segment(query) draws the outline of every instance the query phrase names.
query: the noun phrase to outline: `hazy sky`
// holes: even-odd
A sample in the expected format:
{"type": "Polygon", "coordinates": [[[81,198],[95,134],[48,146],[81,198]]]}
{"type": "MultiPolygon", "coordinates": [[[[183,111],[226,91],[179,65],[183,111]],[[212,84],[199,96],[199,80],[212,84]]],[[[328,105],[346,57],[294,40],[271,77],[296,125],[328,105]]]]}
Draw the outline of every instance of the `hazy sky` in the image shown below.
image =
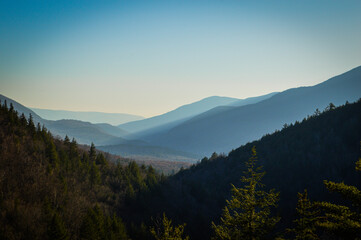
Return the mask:
{"type": "Polygon", "coordinates": [[[89,1],[26,1],[0,0],[0,93],[30,107],[55,109],[130,113],[145,116],[161,114],[184,104],[214,95],[244,98],[287,89],[293,87],[317,84],[331,77],[361,65],[361,1],[334,0],[320,1],[268,1],[187,1],[183,0],[151,1],[89,1]]]}

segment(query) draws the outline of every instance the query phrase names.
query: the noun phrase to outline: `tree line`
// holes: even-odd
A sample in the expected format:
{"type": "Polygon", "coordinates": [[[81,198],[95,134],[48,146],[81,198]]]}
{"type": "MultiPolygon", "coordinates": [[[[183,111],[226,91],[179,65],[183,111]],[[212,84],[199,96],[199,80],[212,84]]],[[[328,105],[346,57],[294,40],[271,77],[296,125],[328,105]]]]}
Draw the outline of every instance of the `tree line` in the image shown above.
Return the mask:
{"type": "Polygon", "coordinates": [[[331,105],[322,113],[318,111],[301,122],[284,126],[284,129],[233,151],[228,156],[215,154],[208,158],[204,158],[200,163],[169,177],[159,174],[150,166],[138,166],[135,162],[123,163],[120,159],[117,163],[111,162],[92,144],[88,150],[79,147],[75,139],[57,139],[43,126],[35,125],[31,115],[27,118],[17,113],[12,105],[0,104],[0,239],[208,239],[359,239],[361,235],[361,206],[360,177],[351,170],[361,171],[361,160],[353,161],[360,153],[350,148],[360,143],[360,111],[361,101],[337,108],[331,105]],[[309,184],[320,178],[325,179],[322,187],[309,184]],[[341,197],[332,197],[327,191],[338,193],[341,197]],[[356,182],[355,187],[341,181],[356,182]],[[320,153],[326,153],[322,158],[318,158],[320,153]],[[320,201],[311,201],[312,196],[320,201]],[[300,184],[300,179],[307,184],[300,184]],[[317,159],[311,162],[306,159],[317,159]],[[324,165],[327,159],[329,166],[324,165]],[[336,160],[341,157],[343,162],[336,160]],[[326,147],[332,147],[326,152],[326,147]],[[336,144],[342,145],[337,149],[336,144]],[[296,189],[299,193],[293,194],[296,189]]]}

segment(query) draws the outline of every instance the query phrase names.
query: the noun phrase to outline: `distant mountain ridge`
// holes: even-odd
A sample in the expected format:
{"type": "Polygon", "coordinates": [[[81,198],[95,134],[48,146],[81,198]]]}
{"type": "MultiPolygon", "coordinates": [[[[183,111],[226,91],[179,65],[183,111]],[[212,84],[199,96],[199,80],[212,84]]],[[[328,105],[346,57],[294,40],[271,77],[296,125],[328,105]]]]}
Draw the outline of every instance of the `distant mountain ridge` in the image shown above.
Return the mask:
{"type": "Polygon", "coordinates": [[[143,141],[137,141],[127,140],[122,137],[128,133],[125,131],[112,125],[105,123],[91,124],[93,123],[70,119],[57,120],[57,121],[43,119],[33,111],[17,102],[0,94],[0,99],[3,103],[6,100],[8,106],[13,105],[15,110],[20,114],[24,113],[27,118],[31,114],[35,123],[39,123],[44,126],[56,137],[58,136],[63,138],[67,135],[70,139],[75,138],[78,143],[91,145],[92,141],[96,146],[106,145],[110,145],[110,147],[104,147],[114,154],[126,155],[127,157],[142,156],[143,159],[158,160],[158,161],[171,159],[173,161],[181,161],[194,162],[198,159],[196,155],[175,150],[159,146],[153,146],[143,141]],[[115,150],[114,145],[119,147],[115,150]]]}
{"type": "MultiPolygon", "coordinates": [[[[107,124],[95,124],[74,120],[65,120],[51,121],[43,119],[33,111],[8,98],[8,105],[12,101],[16,110],[23,112],[27,115],[31,113],[35,121],[45,125],[54,134],[63,137],[67,135],[75,138],[81,143],[89,144],[93,142],[98,146],[110,149],[114,153],[118,153],[126,146],[131,146],[128,152],[134,152],[134,147],[140,147],[138,151],[143,152],[140,145],[133,143],[140,142],[149,149],[160,149],[164,152],[170,152],[165,149],[171,149],[173,153],[178,152],[199,156],[209,155],[213,152],[228,152],[238,146],[259,138],[264,135],[282,128],[283,124],[293,122],[313,113],[317,108],[322,110],[331,102],[337,105],[358,100],[361,96],[361,66],[314,86],[294,88],[278,93],[272,93],[261,96],[244,99],[240,99],[214,96],[206,98],[196,102],[182,106],[170,112],[150,118],[121,124],[120,128],[107,124]],[[117,150],[115,146],[120,146],[117,150]]],[[[0,99],[7,99],[5,96],[0,95],[0,99]]]]}
{"type": "Polygon", "coordinates": [[[189,104],[184,105],[176,109],[161,115],[134,122],[131,122],[124,124],[118,126],[130,132],[131,132],[129,138],[141,138],[146,135],[153,133],[163,132],[188,120],[196,116],[205,112],[210,111],[215,108],[222,107],[232,107],[241,106],[249,104],[258,102],[268,98],[276,94],[276,92],[265,95],[243,99],[230,98],[226,97],[213,96],[205,98],[199,101],[189,104]]]}
{"type": "Polygon", "coordinates": [[[265,134],[270,133],[283,127],[283,124],[301,120],[306,116],[312,114],[316,108],[322,110],[331,102],[337,105],[343,104],[347,101],[352,102],[358,100],[361,96],[361,66],[314,86],[308,87],[293,88],[274,95],[269,98],[256,103],[237,107],[231,107],[227,106],[214,109],[196,116],[168,130],[159,133],[153,132],[151,134],[142,136],[142,139],[156,145],[160,145],[184,151],[191,152],[203,155],[209,155],[213,152],[228,152],[238,146],[259,138],[265,134]]]}
{"type": "Polygon", "coordinates": [[[105,144],[118,143],[126,141],[119,136],[113,134],[109,134],[109,126],[113,127],[113,132],[119,133],[120,129],[111,125],[107,126],[107,130],[103,129],[105,125],[99,125],[93,124],[89,122],[85,122],[77,120],[61,120],[55,121],[44,119],[30,109],[22,105],[14,100],[0,94],[0,99],[3,103],[6,99],[8,105],[13,104],[15,110],[19,112],[19,114],[23,113],[28,118],[30,113],[31,114],[35,123],[39,123],[47,128],[55,136],[59,136],[64,139],[65,135],[71,138],[75,138],[79,143],[85,144],[89,144],[92,142],[97,145],[105,144]]]}
{"type": "Polygon", "coordinates": [[[240,99],[225,97],[213,96],[211,97],[205,98],[199,101],[181,106],[171,111],[164,114],[142,120],[127,123],[119,125],[119,127],[129,132],[134,133],[142,131],[156,127],[176,121],[186,120],[187,119],[198,114],[218,106],[225,105],[238,101],[240,99]]]}
{"type": "Polygon", "coordinates": [[[50,120],[59,120],[68,119],[77,120],[94,123],[107,123],[113,125],[117,125],[122,124],[133,121],[144,119],[144,117],[130,114],[120,113],[114,113],[94,112],[78,111],[56,110],[43,109],[35,108],[30,108],[40,116],[45,119],[50,120]]]}

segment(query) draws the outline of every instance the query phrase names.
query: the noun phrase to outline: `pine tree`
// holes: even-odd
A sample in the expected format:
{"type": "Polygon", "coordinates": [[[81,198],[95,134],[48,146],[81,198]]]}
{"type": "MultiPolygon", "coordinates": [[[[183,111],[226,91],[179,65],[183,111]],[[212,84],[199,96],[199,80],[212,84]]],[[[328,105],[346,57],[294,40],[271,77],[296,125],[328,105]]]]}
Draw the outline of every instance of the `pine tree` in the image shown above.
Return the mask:
{"type": "Polygon", "coordinates": [[[188,236],[182,237],[184,234],[184,229],[186,224],[184,224],[176,226],[172,226],[172,221],[166,217],[165,213],[163,213],[163,217],[162,222],[161,224],[155,224],[159,226],[153,227],[149,230],[153,236],[156,240],[188,240],[189,238],[188,236]]]}
{"type": "Polygon", "coordinates": [[[97,228],[97,224],[94,211],[91,209],[89,209],[88,212],[84,218],[82,224],[80,228],[80,239],[99,239],[97,228]]]}
{"type": "Polygon", "coordinates": [[[114,213],[113,218],[108,217],[107,219],[108,221],[107,225],[108,225],[107,237],[109,240],[122,239],[120,240],[128,239],[125,227],[121,219],[119,218],[118,218],[114,213]]]}
{"type": "Polygon", "coordinates": [[[96,157],[96,152],[94,143],[91,143],[91,146],[89,152],[89,157],[91,161],[95,161],[96,157]]]}
{"type": "Polygon", "coordinates": [[[48,158],[52,168],[57,168],[59,164],[59,160],[58,153],[57,153],[55,145],[52,139],[50,138],[48,138],[46,144],[46,155],[48,158]]]}
{"type": "MultiPolygon", "coordinates": [[[[339,205],[328,202],[316,202],[317,206],[324,212],[324,217],[316,224],[320,227],[324,229],[328,232],[333,234],[339,237],[347,239],[361,239],[361,191],[356,187],[347,185],[342,182],[341,183],[337,183],[330,181],[325,180],[324,183],[327,189],[331,192],[335,192],[340,194],[344,198],[348,200],[352,203],[352,206],[339,205]]],[[[356,163],[356,170],[361,172],[361,158],[356,163]]]]}
{"type": "Polygon", "coordinates": [[[223,210],[220,226],[212,222],[212,227],[215,232],[215,239],[247,239],[251,240],[262,239],[272,230],[280,218],[271,216],[271,207],[275,207],[280,195],[273,190],[267,192],[261,189],[265,186],[260,182],[265,173],[261,171],[263,167],[256,167],[257,159],[256,147],[252,147],[252,156],[246,163],[247,169],[241,179],[244,184],[243,188],[237,188],[232,183],[232,196],[231,200],[227,200],[227,205],[223,210]]]}
{"type": "Polygon", "coordinates": [[[103,154],[101,153],[99,153],[96,158],[96,164],[104,165],[108,165],[107,164],[106,160],[103,154]]]}
{"type": "Polygon", "coordinates": [[[29,115],[28,124],[28,128],[32,137],[34,137],[36,131],[35,126],[33,119],[33,117],[31,113],[29,115]]]}
{"type": "Polygon", "coordinates": [[[64,143],[65,145],[69,145],[70,141],[69,137],[66,135],[64,139],[64,143]]]}
{"type": "Polygon", "coordinates": [[[95,162],[93,162],[90,169],[90,180],[91,186],[93,186],[100,183],[100,181],[101,183],[100,172],[97,166],[96,166],[95,162]]]}
{"type": "Polygon", "coordinates": [[[50,223],[48,226],[48,238],[54,240],[66,240],[69,238],[67,234],[66,228],[65,228],[64,224],[61,219],[57,213],[54,213],[54,214],[50,223]]]}
{"type": "Polygon", "coordinates": [[[295,234],[295,239],[298,240],[315,240],[319,239],[317,235],[316,234],[316,223],[319,218],[318,217],[319,212],[316,210],[314,205],[308,198],[308,194],[306,189],[305,189],[303,195],[302,193],[298,193],[298,201],[296,211],[299,218],[293,221],[296,225],[297,226],[293,229],[288,230],[292,232],[295,234]]]}

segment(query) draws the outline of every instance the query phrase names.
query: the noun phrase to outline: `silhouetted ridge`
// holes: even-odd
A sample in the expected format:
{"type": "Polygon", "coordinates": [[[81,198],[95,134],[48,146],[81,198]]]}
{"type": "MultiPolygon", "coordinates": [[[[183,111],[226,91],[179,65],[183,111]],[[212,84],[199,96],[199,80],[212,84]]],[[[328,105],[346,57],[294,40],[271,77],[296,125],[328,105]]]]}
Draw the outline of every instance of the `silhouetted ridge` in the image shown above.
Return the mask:
{"type": "Polygon", "coordinates": [[[143,204],[138,202],[141,206],[142,212],[135,213],[140,206],[135,203],[136,208],[131,210],[134,217],[141,215],[144,220],[144,212],[149,212],[149,217],[164,211],[177,223],[186,222],[192,239],[208,239],[212,232],[210,228],[212,221],[217,221],[221,214],[221,210],[225,205],[225,201],[230,195],[230,183],[239,186],[245,162],[250,156],[252,146],[256,147],[260,164],[264,166],[265,173],[264,182],[266,186],[280,192],[280,201],[278,213],[282,218],[281,223],[278,230],[282,230],[292,222],[293,215],[297,200],[297,192],[302,192],[307,187],[311,200],[331,200],[335,195],[330,195],[323,185],[325,179],[361,187],[361,176],[354,171],[355,163],[360,156],[361,124],[361,100],[356,103],[349,104],[336,108],[332,105],[328,105],[327,110],[321,114],[317,112],[301,121],[293,124],[285,125],[282,130],[266,135],[259,140],[249,143],[230,152],[228,156],[213,154],[211,158],[204,158],[200,163],[169,178],[167,183],[162,187],[162,191],[151,195],[150,199],[143,204]]]}

